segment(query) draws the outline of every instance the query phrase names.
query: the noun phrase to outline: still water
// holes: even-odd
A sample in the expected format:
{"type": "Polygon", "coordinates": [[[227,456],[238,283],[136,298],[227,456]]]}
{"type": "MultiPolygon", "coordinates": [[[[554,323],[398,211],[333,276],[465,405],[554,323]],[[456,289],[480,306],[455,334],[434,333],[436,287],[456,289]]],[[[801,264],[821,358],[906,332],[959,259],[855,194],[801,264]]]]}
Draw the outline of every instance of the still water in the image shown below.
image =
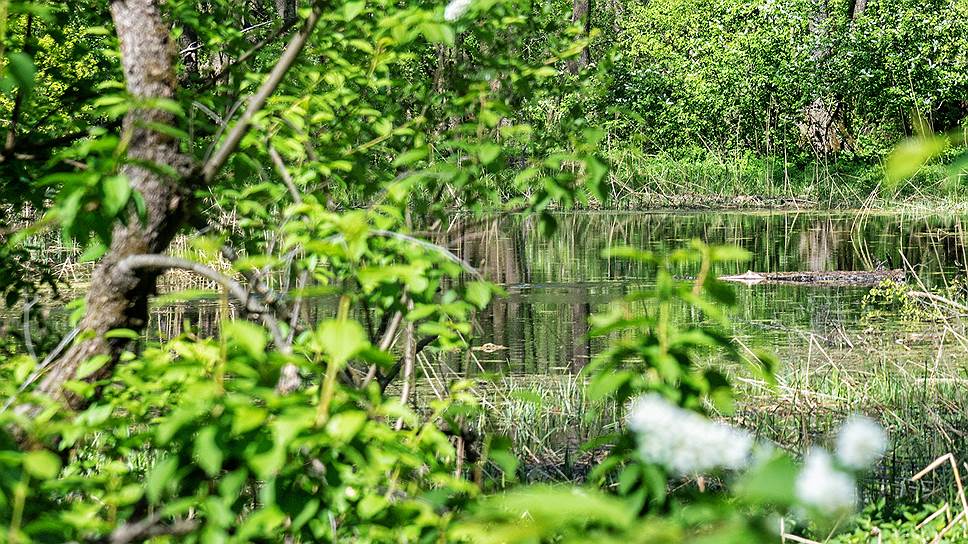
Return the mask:
{"type": "MultiPolygon", "coordinates": [[[[582,418],[583,407],[566,388],[547,388],[548,378],[576,373],[604,347],[605,339],[586,337],[589,316],[631,291],[649,287],[655,275],[649,265],[601,257],[606,247],[627,245],[661,252],[673,250],[697,238],[711,244],[736,244],[752,253],[751,262],[727,264],[719,273],[806,271],[870,271],[878,268],[905,269],[911,289],[936,291],[962,298],[967,265],[965,217],[951,215],[790,212],[682,213],[602,213],[560,214],[557,234],[545,239],[531,218],[509,217],[472,230],[454,233],[454,250],[509,292],[479,317],[476,345],[491,343],[503,348],[496,351],[476,351],[474,364],[457,359],[443,371],[454,377],[486,373],[519,377],[522,390],[545,390],[546,404],[563,403],[564,408],[551,408],[543,418],[522,407],[507,411],[501,430],[550,454],[557,444],[577,444],[601,432],[582,418]]],[[[968,460],[968,417],[963,409],[968,402],[968,345],[963,318],[920,321],[863,302],[871,287],[761,286],[736,286],[737,304],[729,312],[735,337],[750,347],[768,349],[779,356],[779,389],[770,389],[736,375],[741,410],[733,419],[762,437],[801,454],[814,444],[829,445],[841,421],[853,411],[877,417],[893,434],[891,450],[877,470],[862,481],[867,499],[943,501],[952,488],[950,475],[932,476],[915,485],[908,478],[938,456],[952,451],[960,460],[968,460]]],[[[697,272],[685,267],[674,272],[686,279],[697,272]]],[[[683,311],[680,319],[702,319],[700,315],[683,311]]],[[[562,476],[551,471],[538,476],[562,476]]]]}
{"type": "MultiPolygon", "coordinates": [[[[651,286],[655,271],[647,264],[601,257],[606,247],[629,246],[661,252],[676,249],[697,238],[711,244],[735,244],[751,252],[751,262],[726,264],[719,273],[802,271],[867,271],[882,268],[908,270],[908,285],[919,290],[936,290],[957,298],[965,294],[945,289],[963,282],[966,275],[966,217],[938,214],[791,212],[700,212],[662,213],[591,212],[559,214],[557,234],[544,238],[534,220],[520,215],[461,224],[434,241],[450,249],[508,292],[478,315],[471,354],[435,356],[420,363],[418,389],[438,395],[455,378],[501,376],[486,407],[498,430],[527,445],[536,465],[549,458],[552,468],[535,478],[569,477],[557,467],[583,442],[603,429],[585,420],[582,388],[573,376],[604,348],[605,339],[587,337],[589,317],[627,293],[651,286]],[[538,408],[516,401],[515,389],[543,395],[551,407],[538,408]]],[[[955,316],[943,322],[910,320],[889,311],[873,318],[873,308],[863,303],[870,287],[822,287],[779,285],[736,286],[737,303],[730,311],[732,334],[744,344],[778,354],[780,387],[771,390],[736,373],[741,405],[735,421],[784,447],[801,453],[814,444],[829,444],[833,432],[848,413],[859,411],[876,416],[895,434],[891,452],[875,474],[864,481],[865,496],[940,499],[952,487],[946,475],[914,486],[908,478],[929,461],[949,451],[968,461],[968,416],[961,407],[968,405],[968,342],[963,320],[955,316]]],[[[152,328],[161,339],[179,333],[185,321],[201,331],[216,330],[219,304],[195,302],[155,309],[152,328]]],[[[319,317],[331,315],[333,301],[321,299],[315,309],[319,317]]],[[[687,279],[697,272],[685,266],[674,273],[687,279]]],[[[702,319],[702,315],[681,311],[681,320],[702,319]]]]}
{"type": "MultiPolygon", "coordinates": [[[[561,214],[557,234],[543,239],[532,219],[510,218],[492,223],[474,234],[462,233],[458,252],[490,279],[503,285],[509,296],[496,301],[480,319],[479,340],[508,348],[479,356],[486,369],[514,373],[552,373],[580,368],[602,347],[586,339],[588,317],[622,295],[649,285],[655,275],[649,266],[601,257],[603,249],[624,245],[667,252],[698,238],[712,244],[735,244],[751,252],[752,261],[722,266],[721,275],[746,272],[873,270],[879,267],[915,271],[925,288],[942,288],[965,274],[966,239],[962,217],[888,214],[774,212],[770,213],[602,213],[561,214]]],[[[869,309],[860,304],[870,287],[821,287],[776,285],[738,286],[736,307],[730,312],[737,336],[761,347],[785,348],[806,334],[825,338],[857,328],[869,309]]],[[[685,268],[677,272],[688,278],[696,271],[685,268]]]]}

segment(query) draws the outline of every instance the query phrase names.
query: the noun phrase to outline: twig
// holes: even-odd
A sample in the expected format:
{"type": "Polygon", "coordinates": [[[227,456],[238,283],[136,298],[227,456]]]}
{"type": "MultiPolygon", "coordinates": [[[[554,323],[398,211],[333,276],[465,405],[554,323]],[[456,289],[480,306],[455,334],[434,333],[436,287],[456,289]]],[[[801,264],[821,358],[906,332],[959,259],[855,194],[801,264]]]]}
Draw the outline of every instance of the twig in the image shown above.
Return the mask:
{"type": "MultiPolygon", "coordinates": [[[[409,399],[414,371],[414,361],[416,357],[416,347],[414,343],[414,322],[408,320],[405,330],[405,342],[403,359],[404,363],[403,368],[403,384],[400,396],[401,405],[407,406],[409,399]]],[[[403,418],[399,418],[396,423],[395,428],[399,431],[403,425],[403,418]]],[[[407,310],[413,310],[413,300],[408,300],[407,305],[407,310]]]]}
{"type": "MultiPolygon", "coordinates": [[[[389,348],[396,334],[396,331],[403,316],[402,312],[396,311],[393,315],[379,344],[379,349],[384,352],[389,348]]],[[[365,389],[372,380],[373,380],[377,373],[377,365],[373,364],[369,368],[367,373],[360,387],[365,389]]]]}
{"type": "Polygon", "coordinates": [[[25,380],[18,388],[16,393],[9,398],[0,409],[0,414],[4,413],[13,403],[19,394],[24,391],[38,379],[55,360],[61,352],[79,333],[81,329],[79,327],[75,327],[66,335],[62,338],[60,342],[25,380]]]}
{"type": "Polygon", "coordinates": [[[301,52],[319,20],[322,13],[322,4],[317,2],[305,22],[302,29],[291,38],[285,50],[269,74],[265,82],[249,100],[245,111],[229,133],[222,145],[206,163],[202,168],[202,177],[204,182],[210,182],[229,158],[250,128],[255,115],[262,109],[269,97],[276,89],[301,52]]]}
{"type": "Polygon", "coordinates": [[[945,502],[943,506],[927,517],[918,524],[917,523],[916,529],[919,530],[935,519],[943,514],[947,514],[949,515],[945,518],[950,517],[950,508],[949,503],[945,502]]]}
{"type": "MultiPolygon", "coordinates": [[[[403,359],[397,361],[387,374],[386,376],[379,380],[381,391],[385,393],[386,389],[389,385],[399,374],[405,363],[403,359]]],[[[436,340],[439,337],[436,335],[430,335],[417,342],[414,351],[414,356],[422,352],[424,348],[436,340]]]]}
{"type": "Polygon", "coordinates": [[[944,304],[963,312],[968,312],[968,306],[959,303],[939,295],[925,291],[912,290],[908,291],[908,295],[918,298],[923,298],[944,304]]]}
{"type": "Polygon", "coordinates": [[[280,155],[271,143],[267,144],[269,155],[278,173],[282,179],[296,204],[302,204],[302,199],[300,194],[280,155]]]}
{"type": "Polygon", "coordinates": [[[214,75],[210,77],[209,82],[200,90],[204,90],[226,75],[231,69],[246,61],[264,47],[282,35],[283,33],[294,25],[297,19],[293,19],[286,22],[275,30],[268,36],[258,42],[246,51],[236,60],[218,72],[214,75]]]}
{"type": "Polygon", "coordinates": [[[959,499],[961,503],[962,510],[942,532],[938,536],[934,542],[939,542],[941,536],[947,532],[955,523],[958,519],[964,519],[967,527],[968,525],[968,517],[965,516],[968,514],[968,504],[955,457],[950,451],[935,460],[911,478],[912,481],[917,481],[938,468],[946,462],[950,463],[955,479],[959,499]]]}
{"type": "Polygon", "coordinates": [[[23,327],[25,347],[32,358],[36,359],[36,354],[34,350],[30,328],[30,309],[38,302],[38,298],[34,298],[25,304],[23,310],[23,327]]]}
{"type": "Polygon", "coordinates": [[[161,513],[159,512],[138,521],[126,523],[113,531],[107,540],[111,544],[127,544],[131,542],[148,540],[153,537],[166,535],[175,536],[180,536],[191,532],[198,527],[198,521],[189,519],[175,520],[169,525],[161,525],[161,513]]]}
{"type": "MultiPolygon", "coordinates": [[[[483,275],[474,267],[470,263],[454,254],[446,248],[427,241],[404,234],[392,231],[380,229],[373,229],[368,232],[373,235],[389,238],[393,238],[415,244],[431,251],[439,253],[448,259],[458,264],[476,279],[483,281],[484,279],[483,275]]],[[[338,241],[342,239],[342,235],[336,235],[329,238],[330,241],[338,241]]]]}

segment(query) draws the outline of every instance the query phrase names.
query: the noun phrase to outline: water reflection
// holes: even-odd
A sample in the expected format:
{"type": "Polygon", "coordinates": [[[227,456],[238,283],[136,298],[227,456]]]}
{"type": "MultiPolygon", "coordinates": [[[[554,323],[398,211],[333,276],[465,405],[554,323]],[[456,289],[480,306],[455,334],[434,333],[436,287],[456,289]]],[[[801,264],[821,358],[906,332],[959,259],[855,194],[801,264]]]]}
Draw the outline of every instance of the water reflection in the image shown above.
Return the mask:
{"type": "MultiPolygon", "coordinates": [[[[626,245],[660,251],[669,251],[698,238],[714,244],[737,244],[753,254],[752,262],[725,266],[723,273],[794,271],[873,270],[879,266],[914,270],[927,288],[938,287],[965,273],[965,239],[961,216],[909,216],[898,214],[819,213],[715,213],[575,213],[559,215],[559,232],[550,238],[542,238],[532,218],[510,217],[481,225],[474,231],[462,230],[452,238],[454,250],[481,270],[486,277],[505,286],[510,296],[496,301],[480,318],[480,341],[506,345],[508,349],[481,359],[487,370],[521,373],[546,373],[580,369],[602,346],[586,338],[588,316],[631,290],[647,286],[654,275],[648,264],[601,258],[602,251],[609,246],[626,245]]],[[[861,302],[867,288],[813,288],[800,286],[762,285],[738,288],[738,303],[732,314],[738,336],[777,347],[789,343],[791,330],[831,339],[854,327],[864,311],[861,302]]],[[[695,272],[684,266],[675,272],[686,278],[695,272]]]]}

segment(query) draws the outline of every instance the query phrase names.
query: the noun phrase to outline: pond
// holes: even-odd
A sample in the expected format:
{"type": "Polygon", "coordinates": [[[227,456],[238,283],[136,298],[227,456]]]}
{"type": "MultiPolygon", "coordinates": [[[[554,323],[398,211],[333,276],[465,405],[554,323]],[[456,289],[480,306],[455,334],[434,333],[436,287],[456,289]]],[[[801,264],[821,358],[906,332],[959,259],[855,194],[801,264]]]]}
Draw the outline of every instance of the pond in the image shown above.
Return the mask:
{"type": "MultiPolygon", "coordinates": [[[[920,290],[954,290],[967,276],[965,217],[938,214],[782,212],[561,213],[557,234],[544,239],[532,218],[510,217],[453,233],[454,249],[490,279],[503,285],[509,294],[481,314],[472,359],[458,358],[432,374],[459,376],[494,374],[505,376],[497,387],[513,390],[492,407],[502,422],[498,429],[545,452],[534,456],[534,462],[560,451],[560,443],[574,446],[602,430],[580,416],[585,407],[573,383],[560,377],[573,375],[603,348],[605,339],[587,339],[588,318],[628,292],[650,286],[654,274],[648,265],[600,257],[606,247],[624,245],[667,252],[698,238],[712,244],[734,244],[751,251],[752,261],[725,266],[720,273],[905,269],[910,287],[920,290]],[[550,407],[524,407],[514,389],[539,394],[550,407]]],[[[736,286],[737,305],[730,312],[734,335],[746,345],[776,352],[781,362],[778,390],[736,374],[741,402],[735,420],[779,444],[803,452],[814,443],[829,444],[832,432],[849,413],[859,411],[878,417],[895,435],[890,457],[865,486],[869,496],[894,498],[923,493],[943,493],[951,488],[949,475],[914,486],[907,479],[935,457],[951,451],[968,461],[968,450],[961,439],[968,424],[961,408],[967,402],[965,373],[968,351],[962,320],[919,320],[894,309],[864,302],[871,288],[774,285],[736,286]]],[[[689,278],[696,270],[678,270],[680,277],[689,278]]],[[[701,316],[682,312],[681,319],[697,319],[701,316]]]]}
{"type": "MultiPolygon", "coordinates": [[[[532,219],[510,218],[490,224],[474,233],[461,233],[459,252],[488,278],[503,285],[509,296],[497,300],[480,319],[480,341],[508,348],[478,357],[488,370],[528,374],[558,372],[582,367],[601,346],[589,344],[585,336],[588,316],[630,291],[649,286],[654,275],[649,266],[601,257],[602,251],[611,246],[626,245],[658,251],[670,251],[698,238],[712,244],[735,244],[752,253],[752,261],[722,267],[721,273],[800,271],[873,270],[881,268],[914,270],[926,289],[943,288],[966,274],[966,238],[962,217],[886,214],[786,212],[600,213],[561,214],[558,232],[548,240],[542,237],[532,219]]],[[[736,287],[738,302],[731,314],[737,336],[760,347],[789,348],[791,339],[816,335],[827,339],[857,329],[870,309],[861,304],[871,287],[823,287],[776,285],[740,286],[736,287]]],[[[696,271],[683,268],[680,276],[687,279],[696,271]]]]}
{"type": "MultiPolygon", "coordinates": [[[[605,340],[587,338],[589,317],[631,291],[649,287],[655,276],[649,265],[601,257],[607,247],[627,245],[657,251],[670,251],[699,238],[711,244],[736,244],[751,252],[752,261],[725,265],[720,273],[906,269],[910,287],[953,294],[968,274],[966,217],[940,214],[833,212],[743,212],[581,212],[559,214],[557,233],[543,238],[534,218],[509,216],[487,221],[465,220],[435,241],[446,246],[508,292],[477,316],[473,349],[463,354],[420,358],[418,395],[439,395],[454,378],[474,378],[488,412],[488,427],[510,436],[528,452],[530,464],[545,467],[533,477],[570,477],[580,443],[617,425],[619,418],[589,422],[579,371],[604,347],[605,340]]],[[[811,444],[829,444],[832,432],[849,413],[860,411],[878,417],[895,435],[890,457],[865,485],[869,496],[906,497],[913,493],[943,493],[951,488],[949,475],[914,486],[908,477],[936,457],[950,451],[968,461],[964,437],[968,419],[962,407],[968,406],[968,341],[962,319],[927,320],[865,303],[871,288],[768,285],[736,286],[737,304],[729,312],[733,335],[746,346],[771,350],[780,358],[779,387],[770,389],[740,369],[732,369],[741,402],[734,421],[787,448],[804,452],[811,444]]],[[[179,333],[185,323],[204,332],[216,330],[221,305],[212,300],[168,304],[152,309],[152,336],[165,338],[179,333]]],[[[330,312],[331,301],[321,300],[316,309],[322,316],[330,312]]],[[[686,267],[674,272],[685,280],[697,272],[686,267]]],[[[684,310],[679,319],[702,319],[684,310]]]]}

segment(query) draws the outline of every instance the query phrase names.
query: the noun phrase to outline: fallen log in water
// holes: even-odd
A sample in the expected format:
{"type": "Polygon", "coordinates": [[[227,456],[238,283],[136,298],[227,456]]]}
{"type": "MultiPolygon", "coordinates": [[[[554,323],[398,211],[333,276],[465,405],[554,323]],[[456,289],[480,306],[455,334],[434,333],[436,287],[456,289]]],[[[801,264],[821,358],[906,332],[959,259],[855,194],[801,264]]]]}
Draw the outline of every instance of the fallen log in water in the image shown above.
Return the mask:
{"type": "Polygon", "coordinates": [[[806,271],[761,273],[750,271],[740,275],[724,276],[719,277],[720,280],[742,283],[747,285],[768,284],[778,284],[837,287],[848,286],[874,286],[886,280],[903,282],[905,278],[905,272],[901,269],[887,269],[871,271],[806,271]]]}

